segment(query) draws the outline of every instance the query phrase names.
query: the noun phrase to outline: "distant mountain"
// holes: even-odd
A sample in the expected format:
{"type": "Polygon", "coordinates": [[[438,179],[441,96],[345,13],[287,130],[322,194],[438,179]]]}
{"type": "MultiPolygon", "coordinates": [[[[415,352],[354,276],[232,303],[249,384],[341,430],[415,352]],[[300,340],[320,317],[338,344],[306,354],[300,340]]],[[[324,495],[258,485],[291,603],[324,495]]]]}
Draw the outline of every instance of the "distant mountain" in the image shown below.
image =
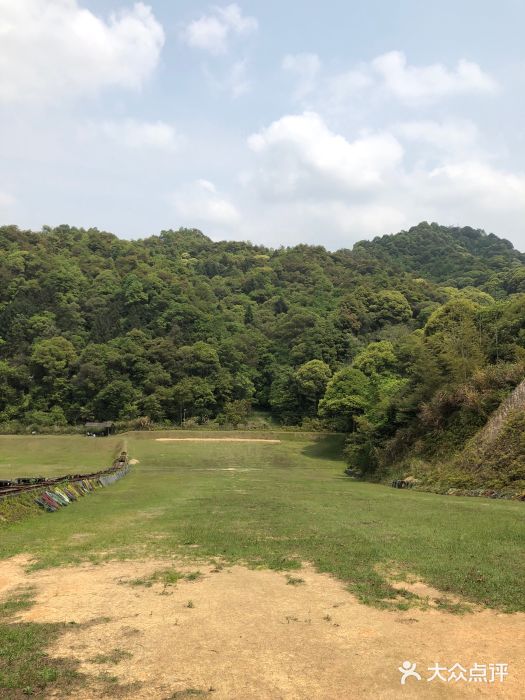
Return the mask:
{"type": "Polygon", "coordinates": [[[521,268],[525,263],[525,255],[514,248],[511,242],[493,234],[467,227],[447,227],[432,223],[423,222],[407,231],[375,238],[370,241],[361,241],[354,246],[353,253],[363,252],[399,269],[447,286],[466,287],[464,286],[491,287],[502,285],[504,290],[508,292],[519,291],[505,286],[511,283],[513,268],[521,268]]]}

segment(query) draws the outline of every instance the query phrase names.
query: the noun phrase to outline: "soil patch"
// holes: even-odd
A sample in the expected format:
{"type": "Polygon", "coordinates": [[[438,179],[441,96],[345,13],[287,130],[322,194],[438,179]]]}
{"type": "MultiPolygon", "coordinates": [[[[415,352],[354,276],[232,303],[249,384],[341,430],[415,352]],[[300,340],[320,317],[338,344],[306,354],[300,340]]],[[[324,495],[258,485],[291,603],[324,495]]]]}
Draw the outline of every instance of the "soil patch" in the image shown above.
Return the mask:
{"type": "MultiPolygon", "coordinates": [[[[293,586],[284,573],[234,566],[222,568],[161,560],[111,562],[100,565],[87,564],[25,573],[26,559],[18,557],[0,562],[0,589],[5,599],[15,587],[30,585],[35,591],[35,605],[20,615],[20,621],[85,623],[68,629],[50,650],[50,655],[81,660],[81,670],[91,674],[105,673],[118,679],[118,697],[127,700],[163,700],[204,695],[215,700],[339,700],[343,698],[440,698],[481,697],[522,698],[525,685],[525,614],[508,615],[489,610],[459,616],[437,610],[386,611],[368,607],[358,602],[337,580],[306,567],[294,573],[293,586]],[[428,667],[438,662],[442,666],[507,663],[509,676],[503,683],[427,682],[428,667]],[[406,660],[416,663],[423,680],[410,679],[401,687],[399,667],[406,660]],[[176,570],[181,578],[168,574],[176,570]]],[[[76,699],[95,700],[105,692],[94,684],[75,692],[76,699]]]]}

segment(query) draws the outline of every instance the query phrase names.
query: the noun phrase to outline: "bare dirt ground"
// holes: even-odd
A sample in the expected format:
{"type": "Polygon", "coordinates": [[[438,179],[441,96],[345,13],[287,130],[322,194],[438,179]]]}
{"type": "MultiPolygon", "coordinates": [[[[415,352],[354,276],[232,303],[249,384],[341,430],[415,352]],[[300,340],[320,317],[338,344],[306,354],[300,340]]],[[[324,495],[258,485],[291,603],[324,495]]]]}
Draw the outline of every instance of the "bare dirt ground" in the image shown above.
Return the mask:
{"type": "MultiPolygon", "coordinates": [[[[307,566],[293,575],[304,580],[291,585],[285,574],[236,566],[214,569],[210,566],[181,564],[175,566],[181,572],[200,570],[204,576],[196,581],[181,580],[174,587],[155,582],[151,587],[131,585],[131,581],[174,566],[173,561],[132,561],[89,564],[25,573],[26,559],[19,557],[0,562],[0,599],[24,585],[34,587],[36,604],[19,616],[22,621],[92,623],[69,628],[50,651],[51,655],[81,660],[81,671],[96,676],[104,672],[118,678],[111,695],[128,700],[160,700],[200,696],[218,700],[340,700],[350,698],[448,698],[473,697],[524,698],[525,681],[525,614],[507,615],[488,610],[460,616],[435,610],[384,611],[362,605],[330,576],[319,574],[307,566]],[[429,681],[427,668],[437,662],[449,668],[456,662],[469,669],[474,663],[508,663],[509,676],[504,682],[486,683],[429,681]],[[401,687],[399,667],[405,659],[416,663],[423,680],[410,679],[401,687]]],[[[107,684],[94,680],[73,694],[81,700],[94,700],[108,693],[107,684]]],[[[61,693],[54,691],[49,697],[59,698],[61,693]]]]}
{"type": "Polygon", "coordinates": [[[184,441],[195,442],[242,442],[261,443],[278,444],[282,441],[278,439],[250,438],[233,438],[229,437],[213,438],[203,438],[188,437],[184,438],[156,438],[155,441],[160,442],[180,442],[184,441]]]}

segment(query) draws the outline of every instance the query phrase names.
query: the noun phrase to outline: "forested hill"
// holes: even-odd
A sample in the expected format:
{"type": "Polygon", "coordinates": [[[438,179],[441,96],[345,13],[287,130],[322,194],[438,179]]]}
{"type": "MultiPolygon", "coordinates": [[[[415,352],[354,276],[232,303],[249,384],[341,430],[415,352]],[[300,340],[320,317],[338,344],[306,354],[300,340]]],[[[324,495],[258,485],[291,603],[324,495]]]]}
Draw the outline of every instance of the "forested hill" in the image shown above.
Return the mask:
{"type": "Polygon", "coordinates": [[[443,284],[460,287],[471,285],[479,286],[483,285],[486,291],[499,295],[501,289],[508,293],[523,290],[525,254],[514,249],[511,242],[473,228],[444,227],[434,224],[422,223],[406,232],[376,238],[372,241],[362,241],[355,245],[354,252],[361,250],[395,267],[443,284]]]}
{"type": "Polygon", "coordinates": [[[425,464],[450,447],[460,447],[484,422],[487,416],[523,377],[525,350],[525,257],[504,240],[469,228],[458,229],[423,223],[409,231],[357,244],[352,250],[327,251],[323,247],[302,245],[274,250],[241,242],[213,242],[197,230],[169,231],[138,241],[121,240],[109,233],[61,226],[37,232],[23,231],[13,226],[0,228],[0,430],[30,430],[79,423],[87,419],[140,420],[142,424],[214,421],[236,425],[254,409],[269,411],[279,423],[333,428],[349,432],[347,456],[355,471],[380,474],[416,452],[425,464]]]}

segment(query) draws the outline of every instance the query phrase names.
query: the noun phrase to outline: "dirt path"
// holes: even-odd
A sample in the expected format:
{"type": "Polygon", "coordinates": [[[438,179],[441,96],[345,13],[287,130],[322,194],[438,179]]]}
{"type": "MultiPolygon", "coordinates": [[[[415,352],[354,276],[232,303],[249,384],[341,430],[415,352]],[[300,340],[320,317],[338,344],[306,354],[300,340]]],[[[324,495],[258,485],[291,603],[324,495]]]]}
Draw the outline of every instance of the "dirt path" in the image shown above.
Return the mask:
{"type": "MultiPolygon", "coordinates": [[[[0,599],[22,584],[36,588],[36,604],[19,618],[39,622],[95,622],[79,628],[72,626],[51,650],[51,654],[81,659],[81,670],[94,675],[106,672],[119,678],[112,695],[127,700],[165,700],[169,698],[208,697],[213,700],[317,700],[474,697],[522,698],[525,685],[525,614],[506,615],[488,611],[458,616],[434,610],[384,611],[362,605],[335,580],[307,567],[293,575],[305,580],[291,585],[284,574],[235,566],[214,571],[210,566],[176,566],[179,572],[200,570],[204,577],[195,581],[181,580],[175,587],[132,585],[128,582],[174,565],[165,561],[131,561],[53,569],[24,574],[22,557],[0,562],[0,599]],[[508,663],[509,676],[503,683],[429,682],[427,668],[437,661],[448,668],[457,662],[468,669],[474,664],[508,663]],[[410,679],[401,687],[398,668],[405,659],[416,663],[423,680],[410,679]],[[113,663],[93,663],[97,655],[114,655],[113,663]]],[[[95,683],[74,693],[81,700],[94,700],[107,691],[95,683]]]]}
{"type": "Polygon", "coordinates": [[[185,441],[194,442],[244,442],[259,443],[280,444],[282,440],[276,439],[248,438],[201,438],[188,437],[184,438],[156,438],[155,440],[159,442],[181,442],[185,441]]]}

